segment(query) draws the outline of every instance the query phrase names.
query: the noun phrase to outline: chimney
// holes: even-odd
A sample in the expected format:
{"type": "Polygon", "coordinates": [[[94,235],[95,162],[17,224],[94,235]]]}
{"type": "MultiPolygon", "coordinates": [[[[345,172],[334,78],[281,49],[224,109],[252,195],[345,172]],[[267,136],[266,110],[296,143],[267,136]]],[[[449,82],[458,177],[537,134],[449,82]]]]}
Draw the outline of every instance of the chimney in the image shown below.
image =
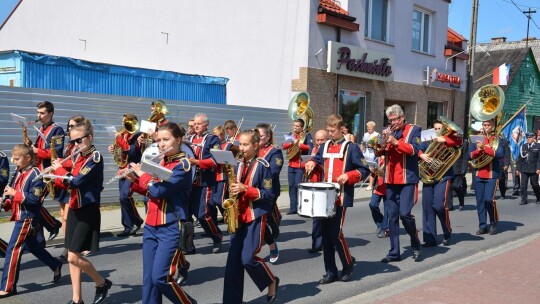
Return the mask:
{"type": "Polygon", "coordinates": [[[494,43],[505,43],[507,38],[508,37],[493,37],[492,39],[491,37],[491,42],[494,43]]]}

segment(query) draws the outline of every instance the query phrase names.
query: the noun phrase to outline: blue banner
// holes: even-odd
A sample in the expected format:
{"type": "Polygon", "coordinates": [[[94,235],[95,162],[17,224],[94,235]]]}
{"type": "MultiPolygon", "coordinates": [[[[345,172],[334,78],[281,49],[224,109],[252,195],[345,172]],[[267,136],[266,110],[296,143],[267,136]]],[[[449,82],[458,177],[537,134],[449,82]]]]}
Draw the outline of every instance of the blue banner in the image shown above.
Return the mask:
{"type": "Polygon", "coordinates": [[[508,139],[513,160],[517,160],[519,156],[520,149],[522,144],[526,142],[525,135],[527,131],[526,111],[526,107],[523,107],[513,118],[501,131],[501,135],[508,139]]]}

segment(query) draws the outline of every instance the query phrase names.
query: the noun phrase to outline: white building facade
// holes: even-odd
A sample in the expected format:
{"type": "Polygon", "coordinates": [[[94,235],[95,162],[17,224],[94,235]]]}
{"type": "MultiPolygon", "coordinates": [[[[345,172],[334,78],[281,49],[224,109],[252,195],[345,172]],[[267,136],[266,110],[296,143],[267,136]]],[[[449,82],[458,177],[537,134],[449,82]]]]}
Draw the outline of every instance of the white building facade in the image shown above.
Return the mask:
{"type": "MultiPolygon", "coordinates": [[[[373,120],[381,127],[384,123],[384,107],[397,102],[405,108],[408,121],[426,127],[432,115],[444,115],[459,123],[463,120],[465,61],[456,57],[447,61],[446,50],[449,0],[344,0],[334,2],[330,0],[253,0],[219,1],[204,0],[190,1],[140,1],[120,0],[110,1],[24,0],[0,29],[0,50],[19,50],[74,58],[103,63],[192,74],[213,75],[229,78],[227,86],[227,104],[286,109],[292,96],[299,91],[307,91],[311,94],[313,110],[319,118],[338,111],[351,123],[357,133],[362,133],[366,121],[373,120]],[[328,69],[340,58],[328,51],[329,46],[338,43],[359,54],[358,61],[366,53],[365,63],[381,62],[386,57],[385,65],[391,69],[391,75],[374,77],[374,73],[345,71],[346,64],[339,70],[328,69]],[[454,79],[452,83],[445,82],[439,87],[428,81],[429,75],[440,75],[439,79],[454,79]]],[[[315,120],[316,129],[324,126],[324,118],[315,120]]]]}

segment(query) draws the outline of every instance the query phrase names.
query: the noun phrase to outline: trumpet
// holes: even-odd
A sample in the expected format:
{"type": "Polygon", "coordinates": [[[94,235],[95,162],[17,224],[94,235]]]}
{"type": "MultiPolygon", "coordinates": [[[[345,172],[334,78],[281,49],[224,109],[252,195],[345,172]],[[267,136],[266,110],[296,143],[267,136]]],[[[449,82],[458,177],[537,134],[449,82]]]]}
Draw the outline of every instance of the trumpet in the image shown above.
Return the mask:
{"type": "MultiPolygon", "coordinates": [[[[133,169],[129,169],[127,170],[126,170],[121,174],[115,176],[109,180],[106,184],[107,185],[108,185],[120,179],[125,178],[125,177],[135,171],[133,169]]],[[[150,157],[150,161],[154,161],[158,159],[163,157],[166,153],[173,149],[173,147],[169,147],[169,148],[165,150],[151,158],[150,157]]]]}
{"type": "Polygon", "coordinates": [[[386,146],[388,138],[390,135],[394,136],[395,126],[393,125],[389,125],[382,131],[381,138],[380,142],[376,141],[374,141],[373,146],[374,151],[377,153],[381,152],[386,146]]]}
{"type": "MultiPolygon", "coordinates": [[[[33,181],[44,178],[44,176],[51,172],[52,172],[52,167],[46,167],[40,174],[35,177],[33,181]]],[[[69,156],[70,157],[64,158],[61,162],[60,160],[60,164],[62,164],[68,160],[73,159],[76,155],[80,153],[82,149],[80,148],[76,150],[69,156]]]]}

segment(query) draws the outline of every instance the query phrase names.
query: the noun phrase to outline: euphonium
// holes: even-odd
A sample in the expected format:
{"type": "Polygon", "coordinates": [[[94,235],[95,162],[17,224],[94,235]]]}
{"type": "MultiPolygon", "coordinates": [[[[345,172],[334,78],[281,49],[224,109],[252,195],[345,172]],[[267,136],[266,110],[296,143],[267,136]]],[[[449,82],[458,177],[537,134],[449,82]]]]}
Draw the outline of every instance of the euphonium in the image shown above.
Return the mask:
{"type": "MultiPolygon", "coordinates": [[[[224,211],[224,221],[227,225],[228,229],[228,232],[234,234],[238,230],[239,226],[239,204],[236,195],[229,194],[229,198],[223,201],[222,206],[225,210],[224,211]]],[[[229,164],[223,164],[225,169],[228,177],[228,184],[234,183],[237,181],[237,177],[235,173],[235,169],[233,165],[229,164]]]]}
{"type": "Polygon", "coordinates": [[[306,133],[301,131],[299,139],[288,149],[287,150],[287,159],[290,160],[300,152],[300,148],[299,145],[304,142],[306,138],[306,133]]]}
{"type": "MultiPolygon", "coordinates": [[[[55,143],[57,139],[63,138],[63,135],[56,135],[51,137],[50,144],[50,152],[51,158],[50,156],[51,163],[51,165],[53,161],[57,159],[57,155],[55,147],[55,143]]],[[[54,182],[49,178],[44,178],[43,180],[46,184],[46,186],[49,192],[50,197],[53,199],[56,197],[55,187],[54,186],[54,182]]]]}
{"type": "MultiPolygon", "coordinates": [[[[432,161],[428,162],[421,159],[419,161],[419,175],[423,183],[433,183],[442,179],[444,175],[453,165],[461,155],[461,150],[457,147],[450,147],[444,143],[440,143],[434,140],[424,153],[428,154],[432,161]]],[[[463,132],[459,126],[442,115],[440,119],[442,123],[442,127],[436,136],[446,136],[454,132],[458,134],[463,134],[463,132]]]]}
{"type": "MultiPolygon", "coordinates": [[[[117,144],[116,137],[113,144],[114,145],[113,152],[114,156],[113,157],[114,161],[118,164],[119,167],[123,167],[127,166],[128,162],[127,155],[123,151],[121,147],[117,144]]],[[[136,119],[132,119],[124,118],[123,123],[124,128],[118,136],[122,136],[126,133],[133,134],[139,129],[139,124],[136,119]]]]}

